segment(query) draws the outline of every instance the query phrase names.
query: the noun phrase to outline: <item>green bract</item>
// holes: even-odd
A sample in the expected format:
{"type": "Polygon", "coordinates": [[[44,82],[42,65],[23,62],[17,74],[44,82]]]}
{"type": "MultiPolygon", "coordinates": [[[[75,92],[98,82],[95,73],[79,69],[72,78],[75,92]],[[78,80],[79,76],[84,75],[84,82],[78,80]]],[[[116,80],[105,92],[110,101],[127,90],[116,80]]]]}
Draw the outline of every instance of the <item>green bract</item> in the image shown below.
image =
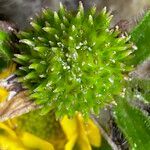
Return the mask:
{"type": "Polygon", "coordinates": [[[59,12],[53,12],[49,9],[43,11],[42,15],[38,17],[31,23],[32,27],[28,32],[22,32],[19,37],[21,39],[19,45],[22,53],[16,55],[16,61],[22,66],[19,68],[18,75],[20,76],[20,80],[31,92],[31,97],[35,100],[37,104],[43,105],[43,114],[54,108],[57,116],[67,115],[72,116],[77,111],[81,112],[83,115],[88,116],[90,112],[98,112],[99,108],[113,101],[113,96],[122,92],[124,73],[128,72],[131,67],[126,64],[132,58],[129,56],[132,52],[131,47],[132,44],[128,42],[129,38],[124,36],[120,36],[118,29],[113,30],[109,30],[111,16],[104,10],[98,14],[95,11],[95,7],[85,13],[81,2],[77,13],[68,12],[61,4],[59,12]]]}
{"type": "Polygon", "coordinates": [[[9,34],[5,32],[0,29],[0,71],[3,71],[1,70],[8,66],[11,60],[12,55],[10,51],[10,42],[9,44],[10,41],[9,34]]]}
{"type": "Polygon", "coordinates": [[[59,122],[56,121],[55,117],[53,112],[50,112],[43,116],[39,116],[40,110],[37,110],[23,115],[18,118],[17,119],[17,126],[18,132],[23,131],[25,131],[33,134],[46,140],[48,140],[56,135],[57,135],[57,138],[63,135],[62,131],[60,127],[59,122]]]}

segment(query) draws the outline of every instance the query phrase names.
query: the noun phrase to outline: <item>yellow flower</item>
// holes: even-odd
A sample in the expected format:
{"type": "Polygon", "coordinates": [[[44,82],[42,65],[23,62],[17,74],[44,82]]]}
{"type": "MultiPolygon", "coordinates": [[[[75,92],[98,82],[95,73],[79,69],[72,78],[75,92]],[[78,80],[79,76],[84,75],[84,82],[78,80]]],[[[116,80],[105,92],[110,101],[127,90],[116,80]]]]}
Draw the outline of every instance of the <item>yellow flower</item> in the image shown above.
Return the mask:
{"type": "MultiPolygon", "coordinates": [[[[98,128],[91,119],[90,119],[85,122],[81,114],[77,114],[74,118],[70,119],[66,116],[60,121],[61,126],[65,134],[67,139],[67,143],[64,146],[64,150],[74,150],[72,149],[77,145],[79,150],[92,150],[92,146],[99,147],[101,144],[101,139],[100,132],[98,128]]],[[[4,123],[0,123],[0,148],[12,150],[29,150],[33,149],[46,150],[54,150],[54,149],[53,145],[49,142],[38,137],[28,132],[22,131],[17,132],[15,124],[16,120],[14,119],[12,120],[7,121],[4,123]]]]}
{"type": "Polygon", "coordinates": [[[60,123],[66,136],[68,141],[65,146],[65,150],[74,150],[72,149],[76,146],[78,146],[78,149],[83,150],[92,150],[92,149],[91,145],[95,147],[100,147],[101,143],[101,137],[100,132],[98,128],[91,119],[90,119],[85,122],[81,114],[79,112],[76,116],[71,119],[69,119],[66,115],[60,122],[60,123]]]}

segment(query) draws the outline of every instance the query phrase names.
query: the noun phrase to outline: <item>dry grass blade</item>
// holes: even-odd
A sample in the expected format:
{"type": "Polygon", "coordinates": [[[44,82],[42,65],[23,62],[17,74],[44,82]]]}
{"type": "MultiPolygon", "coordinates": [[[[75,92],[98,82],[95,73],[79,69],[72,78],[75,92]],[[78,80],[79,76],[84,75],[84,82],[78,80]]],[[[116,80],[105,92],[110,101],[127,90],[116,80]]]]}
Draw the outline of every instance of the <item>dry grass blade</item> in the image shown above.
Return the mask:
{"type": "Polygon", "coordinates": [[[12,98],[13,99],[7,100],[5,101],[0,104],[0,120],[1,122],[6,120],[12,118],[16,117],[29,112],[30,111],[38,108],[34,102],[30,100],[29,100],[28,96],[27,91],[22,91],[20,92],[12,98]]]}
{"type": "Polygon", "coordinates": [[[16,117],[29,112],[30,111],[39,108],[33,101],[29,99],[29,95],[27,91],[27,90],[21,88],[23,87],[19,84],[15,75],[12,75],[7,78],[8,79],[2,80],[0,82],[0,86],[4,87],[9,91],[9,95],[6,100],[0,103],[0,122],[4,121],[8,119],[16,117]]]}

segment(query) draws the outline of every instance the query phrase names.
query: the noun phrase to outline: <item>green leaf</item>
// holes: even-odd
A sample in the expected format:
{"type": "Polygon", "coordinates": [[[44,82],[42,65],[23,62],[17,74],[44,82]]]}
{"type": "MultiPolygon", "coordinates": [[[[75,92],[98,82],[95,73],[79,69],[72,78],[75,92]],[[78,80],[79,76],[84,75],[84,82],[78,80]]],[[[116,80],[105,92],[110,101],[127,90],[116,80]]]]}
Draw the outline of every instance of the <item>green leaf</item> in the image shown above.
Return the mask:
{"type": "Polygon", "coordinates": [[[17,118],[17,128],[18,126],[17,130],[18,132],[22,132],[23,131],[28,132],[45,140],[50,140],[52,138],[53,140],[56,136],[58,140],[58,132],[59,134],[59,135],[63,135],[63,133],[60,127],[59,122],[56,121],[55,115],[52,111],[43,116],[41,115],[39,115],[41,111],[41,109],[37,110],[35,110],[26,114],[23,115],[17,118]]]}
{"type": "Polygon", "coordinates": [[[11,60],[12,54],[11,54],[9,41],[10,39],[9,34],[1,30],[0,31],[0,71],[2,71],[2,69],[8,66],[11,60]]]}
{"type": "Polygon", "coordinates": [[[117,103],[117,107],[115,108],[114,113],[115,119],[120,129],[121,129],[129,143],[130,146],[132,150],[148,150],[150,146],[150,120],[149,116],[146,116],[143,112],[136,108],[135,108],[128,103],[125,99],[120,99],[117,103]]]}
{"type": "Polygon", "coordinates": [[[148,11],[148,12],[145,16],[141,22],[131,33],[131,39],[137,47],[137,50],[133,53],[135,54],[135,58],[133,60],[133,64],[137,65],[138,64],[142,62],[147,58],[150,56],[150,44],[149,40],[150,34],[150,11],[148,11]]]}

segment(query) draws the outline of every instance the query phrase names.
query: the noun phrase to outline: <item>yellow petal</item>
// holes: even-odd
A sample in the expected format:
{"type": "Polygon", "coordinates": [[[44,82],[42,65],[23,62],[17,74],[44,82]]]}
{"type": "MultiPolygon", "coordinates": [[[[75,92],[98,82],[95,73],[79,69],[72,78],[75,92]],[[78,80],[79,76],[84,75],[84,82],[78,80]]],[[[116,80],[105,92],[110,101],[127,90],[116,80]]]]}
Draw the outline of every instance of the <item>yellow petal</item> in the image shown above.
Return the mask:
{"type": "Polygon", "coordinates": [[[15,140],[12,139],[5,136],[0,136],[0,149],[3,150],[29,150],[25,148],[19,143],[15,140]]]}
{"type": "Polygon", "coordinates": [[[88,138],[86,132],[85,128],[84,127],[84,120],[81,114],[77,114],[76,118],[78,125],[78,130],[79,134],[77,143],[79,148],[81,149],[79,150],[91,150],[92,149],[88,138]]]}
{"type": "Polygon", "coordinates": [[[62,120],[60,122],[62,128],[66,136],[68,141],[65,146],[65,150],[73,150],[74,147],[78,137],[77,121],[75,117],[74,117],[70,119],[66,116],[64,116],[62,120]]]}
{"type": "Polygon", "coordinates": [[[66,144],[65,146],[65,150],[73,150],[74,147],[76,143],[78,136],[77,134],[73,135],[72,136],[66,144]]]}
{"type": "Polygon", "coordinates": [[[5,88],[1,87],[0,88],[0,102],[4,101],[4,99],[5,101],[8,95],[8,92],[5,88]]]}
{"type": "Polygon", "coordinates": [[[68,117],[66,116],[62,119],[60,123],[65,134],[68,140],[68,142],[65,147],[65,150],[73,150],[73,148],[77,143],[77,147],[81,150],[92,150],[91,144],[92,145],[96,147],[99,147],[101,144],[101,138],[100,133],[98,128],[94,123],[93,121],[89,119],[86,123],[84,120],[84,119],[80,113],[77,113],[72,119],[68,119],[68,117]]]}
{"type": "Polygon", "coordinates": [[[77,143],[80,149],[81,150],[92,150],[92,149],[87,136],[85,135],[87,134],[81,134],[79,138],[77,143]]]}
{"type": "Polygon", "coordinates": [[[87,133],[88,138],[91,144],[92,145],[96,147],[100,147],[101,145],[101,135],[99,129],[90,118],[87,123],[85,125],[85,129],[87,133]]]}
{"type": "Polygon", "coordinates": [[[68,140],[74,135],[77,134],[77,122],[75,117],[70,119],[66,116],[64,116],[62,120],[60,122],[62,128],[68,140]]]}
{"type": "Polygon", "coordinates": [[[14,119],[10,119],[4,122],[5,124],[6,125],[13,130],[14,129],[16,129],[17,125],[17,118],[12,118],[14,119]]]}
{"type": "Polygon", "coordinates": [[[12,138],[17,139],[17,135],[16,134],[13,130],[3,123],[0,123],[0,129],[4,130],[7,134],[8,132],[8,135],[12,138]]]}
{"type": "Polygon", "coordinates": [[[43,150],[54,150],[54,149],[53,145],[48,142],[41,139],[27,132],[23,132],[20,137],[20,139],[24,145],[25,146],[29,148],[43,150]]]}
{"type": "Polygon", "coordinates": [[[16,64],[11,64],[8,68],[3,70],[0,74],[0,79],[7,78],[10,74],[14,73],[14,72],[16,69],[16,64]]]}

